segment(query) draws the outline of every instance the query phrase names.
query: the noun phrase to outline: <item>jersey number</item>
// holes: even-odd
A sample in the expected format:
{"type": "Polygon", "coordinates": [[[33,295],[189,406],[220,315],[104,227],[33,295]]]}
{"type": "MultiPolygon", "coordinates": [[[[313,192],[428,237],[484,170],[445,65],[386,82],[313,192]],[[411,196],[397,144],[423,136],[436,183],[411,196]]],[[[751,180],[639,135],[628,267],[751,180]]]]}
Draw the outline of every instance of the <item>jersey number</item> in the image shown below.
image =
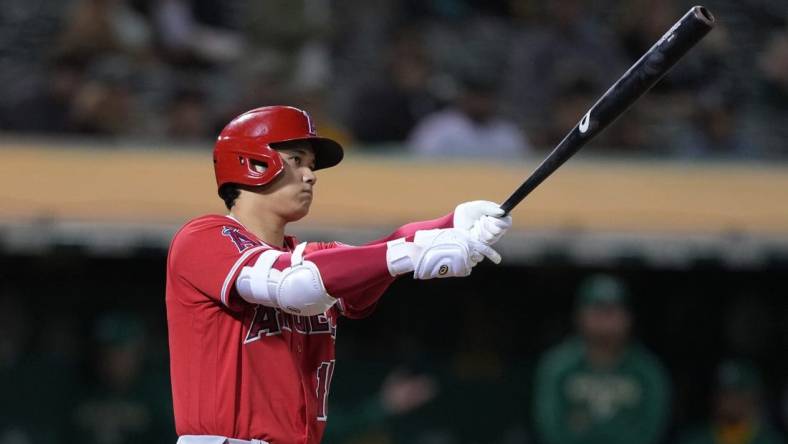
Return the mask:
{"type": "Polygon", "coordinates": [[[316,388],[318,407],[318,412],[317,421],[327,421],[327,399],[332,378],[335,366],[335,359],[327,362],[325,361],[321,363],[317,370],[316,376],[317,380],[316,388]]]}

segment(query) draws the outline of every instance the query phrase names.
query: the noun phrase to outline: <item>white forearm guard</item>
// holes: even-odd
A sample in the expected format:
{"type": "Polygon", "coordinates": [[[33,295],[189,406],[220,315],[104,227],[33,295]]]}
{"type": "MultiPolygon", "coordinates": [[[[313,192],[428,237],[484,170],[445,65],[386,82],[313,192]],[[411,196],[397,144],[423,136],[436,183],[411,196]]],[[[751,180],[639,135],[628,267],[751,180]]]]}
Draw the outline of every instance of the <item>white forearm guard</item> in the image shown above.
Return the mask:
{"type": "Polygon", "coordinates": [[[236,288],[240,296],[248,302],[278,308],[288,313],[306,316],[312,316],[325,313],[337,300],[330,296],[325,288],[318,268],[313,262],[303,259],[303,251],[306,244],[302,243],[297,246],[291,257],[291,266],[281,271],[276,270],[273,266],[277,258],[283,253],[279,251],[269,250],[261,254],[253,266],[247,266],[242,269],[236,281],[236,288]]]}

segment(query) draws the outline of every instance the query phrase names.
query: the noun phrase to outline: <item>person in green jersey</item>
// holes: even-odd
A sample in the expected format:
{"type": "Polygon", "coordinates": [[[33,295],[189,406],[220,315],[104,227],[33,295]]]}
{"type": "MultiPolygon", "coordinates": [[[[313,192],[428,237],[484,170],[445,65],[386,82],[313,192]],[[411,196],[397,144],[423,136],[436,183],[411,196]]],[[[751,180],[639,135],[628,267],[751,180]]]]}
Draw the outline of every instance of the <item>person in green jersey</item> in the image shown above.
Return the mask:
{"type": "Polygon", "coordinates": [[[652,444],[658,442],[667,426],[670,393],[670,385],[659,359],[631,338],[632,317],[629,309],[627,289],[620,280],[608,275],[595,275],[580,284],[577,294],[575,318],[577,333],[541,356],[535,374],[533,409],[534,428],[541,444],[652,444]]]}
{"type": "Polygon", "coordinates": [[[721,364],[717,369],[712,409],[712,417],[709,422],[684,434],[681,444],[784,444],[784,440],[764,419],[760,394],[761,390],[760,378],[756,369],[744,361],[729,360],[721,364]]]}

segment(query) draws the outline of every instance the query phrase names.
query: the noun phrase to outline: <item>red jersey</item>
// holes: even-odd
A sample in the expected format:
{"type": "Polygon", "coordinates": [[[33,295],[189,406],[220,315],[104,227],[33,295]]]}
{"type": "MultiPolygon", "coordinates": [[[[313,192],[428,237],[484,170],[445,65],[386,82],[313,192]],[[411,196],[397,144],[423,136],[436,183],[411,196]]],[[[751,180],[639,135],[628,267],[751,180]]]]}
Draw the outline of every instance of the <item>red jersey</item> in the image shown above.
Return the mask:
{"type": "Polygon", "coordinates": [[[327,420],[327,398],[335,364],[334,345],[339,317],[361,318],[372,312],[378,299],[394,279],[388,272],[385,256],[387,240],[410,236],[417,230],[451,227],[451,215],[431,221],[407,225],[383,239],[358,248],[336,243],[308,243],[303,257],[317,264],[327,291],[339,301],[324,314],[308,317],[287,314],[277,309],[246,302],[235,291],[235,282],[242,268],[253,264],[261,253],[271,248],[283,251],[274,266],[281,271],[290,265],[290,253],[296,245],[295,237],[286,237],[284,249],[267,245],[229,216],[209,215],[190,221],[176,233],[168,254],[166,295],[171,375],[176,431],[178,435],[216,435],[240,439],[261,439],[273,444],[312,444],[320,442],[327,420]]]}

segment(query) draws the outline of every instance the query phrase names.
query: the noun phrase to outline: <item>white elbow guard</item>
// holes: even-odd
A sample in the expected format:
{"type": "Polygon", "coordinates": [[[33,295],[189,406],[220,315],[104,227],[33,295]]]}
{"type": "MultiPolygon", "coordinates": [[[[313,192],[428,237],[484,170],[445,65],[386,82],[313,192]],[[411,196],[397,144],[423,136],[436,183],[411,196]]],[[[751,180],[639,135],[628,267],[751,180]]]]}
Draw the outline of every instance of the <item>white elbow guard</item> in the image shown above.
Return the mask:
{"type": "Polygon", "coordinates": [[[282,309],[285,312],[297,315],[312,316],[324,313],[337,301],[327,293],[318,268],[313,262],[303,259],[303,251],[306,244],[302,243],[298,245],[291,257],[291,266],[282,271],[274,269],[273,265],[282,252],[271,250],[262,253],[254,265],[243,268],[236,282],[236,287],[240,296],[249,302],[282,309]]]}

